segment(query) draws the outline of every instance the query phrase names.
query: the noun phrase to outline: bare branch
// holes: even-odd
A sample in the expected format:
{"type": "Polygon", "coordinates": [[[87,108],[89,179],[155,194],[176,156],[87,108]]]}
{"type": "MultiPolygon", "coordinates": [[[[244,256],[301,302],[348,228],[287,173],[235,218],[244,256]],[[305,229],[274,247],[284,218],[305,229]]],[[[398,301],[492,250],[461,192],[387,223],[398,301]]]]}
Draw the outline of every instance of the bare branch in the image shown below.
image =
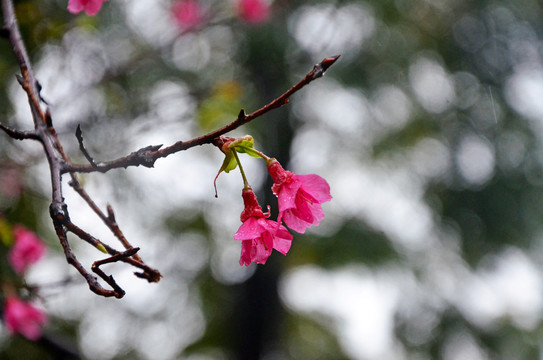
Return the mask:
{"type": "Polygon", "coordinates": [[[83,141],[82,131],[80,125],[78,124],[75,135],[78,141],[80,150],[89,162],[93,168],[97,168],[93,158],[90,155],[84,146],[83,141]]]}
{"type": "Polygon", "coordinates": [[[115,292],[115,296],[119,298],[123,297],[125,293],[123,289],[118,286],[114,279],[111,275],[107,275],[98,267],[107,263],[112,263],[129,257],[135,254],[140,248],[133,248],[124,252],[116,254],[106,259],[94,262],[91,269],[109,284],[113,288],[115,292]]]}
{"type": "Polygon", "coordinates": [[[89,286],[90,290],[99,295],[106,297],[115,297],[119,298],[124,296],[124,291],[120,292],[109,290],[104,289],[98,282],[96,278],[85,270],[85,269],[73,253],[69,245],[66,234],[60,222],[54,222],[55,230],[62,246],[67,260],[69,264],[76,268],[81,275],[86,279],[89,286]]]}
{"type": "Polygon", "coordinates": [[[4,131],[7,135],[14,139],[19,140],[31,139],[34,140],[40,140],[35,131],[21,131],[10,128],[0,123],[0,129],[4,131]]]}
{"type": "Polygon", "coordinates": [[[34,125],[34,131],[19,131],[0,124],[0,129],[13,139],[20,140],[37,140],[42,144],[44,153],[49,165],[51,180],[51,203],[49,209],[55,231],[63,249],[68,263],[74,267],[86,280],[91,290],[100,296],[122,298],[125,293],[111,275],[107,275],[99,266],[115,262],[123,262],[142,270],[134,274],[138,277],[146,279],[150,282],[158,282],[162,276],[159,271],[147,266],[137,253],[139,249],[132,247],[117,224],[113,210],[109,204],[106,212],[102,211],[82,187],[75,173],[106,172],[112,169],[133,166],[153,167],[157,159],[200,145],[213,143],[221,136],[257,118],[274,109],[287,104],[290,96],[314,80],[324,75],[325,71],[337,60],[339,56],[327,58],[317,65],[299,82],[273,101],[252,113],[247,115],[242,108],[235,121],[219,129],[187,141],[179,141],[165,148],[160,145],[152,145],[144,147],[128,155],[109,162],[96,162],[84,146],[81,128],[77,126],[76,135],[80,149],[90,165],[73,165],[64,150],[53,125],[53,120],[40,93],[42,87],[35,78],[27,52],[18,27],[12,0],[1,0],[4,25],[0,35],[9,39],[18,62],[21,73],[15,77],[27,95],[34,125]],[[71,180],[69,184],[85,201],[92,210],[104,223],[126,250],[121,252],[104,243],[79,227],[71,221],[67,205],[64,200],[62,185],[62,174],[69,174],[71,180]],[[71,249],[67,236],[68,231],[94,247],[112,256],[95,262],[90,268],[110,286],[112,290],[104,289],[95,276],[84,268],[71,249]]]}
{"type": "Polygon", "coordinates": [[[267,113],[288,103],[288,98],[314,80],[323,76],[326,70],[337,61],[340,55],[332,57],[326,58],[320,63],[315,65],[313,69],[300,81],[280,96],[256,111],[250,114],[246,115],[242,108],[236,120],[221,128],[196,138],[186,141],[179,141],[170,146],[160,149],[162,146],[148,146],[134,152],[127,156],[107,162],[96,164],[96,167],[85,165],[81,165],[67,164],[63,172],[89,173],[97,171],[104,172],[117,168],[142,165],[148,167],[152,167],[157,159],[197,146],[213,143],[214,139],[231,131],[267,113]]]}
{"type": "MultiPolygon", "coordinates": [[[[14,130],[0,124],[0,128],[11,137],[18,140],[33,139],[41,142],[48,162],[51,176],[52,200],[49,210],[57,236],[63,248],[68,263],[75,267],[86,280],[91,290],[100,296],[121,298],[125,293],[115,282],[112,276],[108,276],[99,268],[99,264],[119,261],[127,263],[141,270],[136,276],[146,279],[150,282],[156,282],[162,277],[158,271],[146,265],[123,235],[116,222],[111,207],[108,208],[108,217],[101,211],[83,189],[74,173],[70,173],[72,186],[91,208],[104,222],[127,249],[125,252],[120,252],[100,241],[71,222],[67,205],[64,201],[61,177],[70,160],[64,151],[53,124],[50,112],[41,108],[40,100],[46,104],[40,94],[41,86],[35,78],[31,66],[16,20],[12,0],[1,0],[4,23],[4,29],[1,34],[8,38],[18,61],[21,74],[16,76],[18,81],[27,95],[33,119],[35,130],[31,132],[25,132],[14,130]],[[66,231],[70,231],[94,247],[113,256],[104,261],[95,263],[92,270],[111,286],[113,290],[104,289],[97,280],[95,276],[88,272],[77,259],[69,244],[66,231]]],[[[145,148],[137,152],[134,157],[138,157],[140,162],[152,165],[155,159],[149,159],[147,154],[160,148],[160,146],[145,148]]],[[[83,153],[92,166],[94,162],[84,147],[80,127],[76,135],[83,153]]]]}
{"type": "MultiPolygon", "coordinates": [[[[118,226],[115,219],[114,213],[112,207],[108,204],[107,208],[108,214],[107,216],[102,212],[96,204],[90,197],[77,180],[72,180],[69,184],[87,203],[89,206],[97,215],[110,229],[112,232],[127,250],[133,247],[128,241],[118,226]]],[[[139,257],[136,253],[133,258],[143,263],[143,260],[139,257]]]]}

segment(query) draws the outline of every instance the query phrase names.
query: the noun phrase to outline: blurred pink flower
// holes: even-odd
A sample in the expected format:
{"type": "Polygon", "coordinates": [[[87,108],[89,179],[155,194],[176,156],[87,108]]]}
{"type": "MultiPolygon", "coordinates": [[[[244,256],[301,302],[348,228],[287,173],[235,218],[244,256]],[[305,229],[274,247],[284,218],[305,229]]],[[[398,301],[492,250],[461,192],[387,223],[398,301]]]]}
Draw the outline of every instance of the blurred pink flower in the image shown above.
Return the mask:
{"type": "Polygon", "coordinates": [[[13,231],[15,240],[15,243],[9,253],[9,262],[15,271],[20,274],[24,273],[29,266],[37,262],[45,253],[45,246],[41,240],[31,231],[21,226],[15,226],[13,231]]]}
{"type": "Polygon", "coordinates": [[[188,30],[193,28],[199,25],[203,20],[203,12],[201,6],[198,1],[194,0],[180,0],[173,3],[171,10],[173,16],[178,25],[184,30],[188,30]]]}
{"type": "Polygon", "coordinates": [[[284,170],[278,161],[274,159],[268,163],[268,170],[274,181],[272,189],[278,198],[279,210],[278,222],[284,221],[287,227],[300,233],[304,233],[307,228],[314,225],[318,225],[324,217],[324,213],[320,204],[331,200],[330,188],[327,182],[321,177],[315,174],[303,175],[297,175],[289,171],[284,170]]]}
{"type": "Polygon", "coordinates": [[[108,0],[69,0],[68,5],[68,11],[72,13],[76,14],[84,10],[87,15],[93,15],[97,14],[101,7],[103,2],[108,0]]]}
{"type": "Polygon", "coordinates": [[[264,22],[269,19],[270,13],[270,8],[268,2],[265,0],[239,0],[237,6],[238,17],[243,20],[249,23],[256,24],[264,22]]]}
{"type": "Polygon", "coordinates": [[[267,220],[268,214],[264,214],[257,201],[256,196],[250,188],[243,190],[242,195],[245,207],[240,217],[242,224],[234,236],[235,240],[242,241],[242,246],[240,260],[240,265],[249,265],[253,262],[261,264],[265,264],[273,249],[275,249],[284,255],[289,251],[291,244],[292,236],[284,226],[272,220],[267,220]]]}
{"type": "Polygon", "coordinates": [[[41,337],[42,331],[42,327],[44,326],[47,319],[46,315],[40,310],[36,308],[29,303],[22,301],[14,296],[9,296],[6,301],[4,311],[4,318],[8,331],[13,334],[18,333],[31,340],[36,340],[41,337]]]}

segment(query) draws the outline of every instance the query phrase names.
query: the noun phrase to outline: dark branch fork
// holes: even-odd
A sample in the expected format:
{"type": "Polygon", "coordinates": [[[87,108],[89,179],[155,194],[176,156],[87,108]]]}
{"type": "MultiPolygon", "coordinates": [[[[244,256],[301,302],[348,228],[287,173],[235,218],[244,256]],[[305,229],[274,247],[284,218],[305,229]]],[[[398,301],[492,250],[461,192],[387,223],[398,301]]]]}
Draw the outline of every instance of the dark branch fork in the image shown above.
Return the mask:
{"type": "Polygon", "coordinates": [[[107,214],[100,209],[80,184],[76,173],[106,172],[112,169],[138,166],[153,167],[156,160],[193,147],[205,144],[214,144],[219,137],[255,119],[272,110],[287,104],[290,96],[314,80],[324,75],[325,72],[340,56],[328,57],[318,64],[299,82],[273,101],[252,113],[248,114],[242,109],[235,121],[221,128],[199,137],[186,141],[179,141],[164,148],[160,145],[147,146],[115,160],[96,163],[83,144],[83,137],[79,125],[76,131],[76,137],[81,151],[90,165],[77,165],[72,163],[64,151],[55,130],[51,116],[47,110],[43,110],[40,101],[46,105],[40,94],[41,87],[35,78],[19,29],[11,0],[1,0],[4,20],[4,27],[1,34],[9,39],[18,62],[21,74],[16,77],[27,95],[34,123],[34,129],[30,131],[20,131],[0,124],[0,129],[13,139],[20,140],[36,140],[42,144],[49,166],[52,190],[52,200],[49,209],[55,231],[63,249],[67,260],[86,280],[91,290],[97,294],[107,297],[122,298],[125,293],[111,275],[107,275],[99,266],[106,264],[121,261],[140,269],[135,275],[155,283],[162,277],[159,271],[147,266],[138,254],[139,248],[132,247],[117,224],[112,207],[107,205],[107,214]],[[62,174],[68,174],[71,178],[69,185],[74,189],[121,243],[125,250],[119,251],[101,241],[79,227],[70,220],[68,207],[64,200],[61,180],[62,174]],[[94,262],[90,269],[112,288],[104,289],[95,276],[88,272],[77,259],[68,242],[68,231],[101,251],[111,255],[108,258],[94,262]]]}

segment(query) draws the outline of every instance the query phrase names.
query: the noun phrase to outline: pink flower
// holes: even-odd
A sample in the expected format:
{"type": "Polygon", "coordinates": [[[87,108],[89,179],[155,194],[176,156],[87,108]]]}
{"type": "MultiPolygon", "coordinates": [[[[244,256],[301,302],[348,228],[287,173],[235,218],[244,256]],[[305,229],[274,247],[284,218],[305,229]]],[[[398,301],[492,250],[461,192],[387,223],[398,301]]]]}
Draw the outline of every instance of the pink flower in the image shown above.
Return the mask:
{"type": "Polygon", "coordinates": [[[274,181],[272,188],[273,191],[278,198],[279,210],[278,222],[284,221],[287,227],[300,233],[304,233],[307,228],[314,225],[318,225],[324,217],[324,213],[320,204],[331,200],[330,188],[327,182],[321,177],[315,174],[305,175],[297,175],[289,171],[284,170],[277,160],[273,159],[268,164],[268,170],[274,181]]]}
{"type": "Polygon", "coordinates": [[[29,266],[37,262],[45,253],[45,246],[39,238],[31,231],[21,226],[15,226],[14,231],[15,243],[9,253],[9,262],[15,271],[20,274],[24,273],[29,266]]]}
{"type": "Polygon", "coordinates": [[[4,318],[8,331],[13,334],[18,333],[31,340],[36,340],[41,337],[42,329],[46,321],[46,315],[41,311],[30,304],[21,300],[14,296],[9,296],[6,301],[4,311],[4,318]]]}
{"type": "Polygon", "coordinates": [[[69,0],[68,5],[68,11],[74,14],[76,14],[84,10],[87,15],[93,15],[97,14],[101,7],[103,2],[108,0],[69,0]]]}
{"type": "Polygon", "coordinates": [[[235,240],[242,241],[242,246],[240,260],[240,265],[249,265],[253,262],[261,264],[265,264],[273,249],[275,249],[284,255],[289,251],[291,244],[292,236],[284,226],[272,220],[266,220],[270,213],[264,214],[257,201],[256,196],[250,188],[243,190],[242,195],[244,200],[245,208],[240,216],[242,224],[234,236],[235,240]]]}
{"type": "Polygon", "coordinates": [[[188,30],[193,28],[197,26],[202,22],[203,18],[203,14],[202,9],[200,5],[197,1],[193,0],[179,0],[174,3],[171,8],[172,15],[179,26],[184,30],[188,30]]]}
{"type": "Polygon", "coordinates": [[[264,0],[239,0],[237,6],[238,17],[243,20],[249,23],[256,24],[264,22],[269,18],[270,14],[269,4],[264,0]]]}

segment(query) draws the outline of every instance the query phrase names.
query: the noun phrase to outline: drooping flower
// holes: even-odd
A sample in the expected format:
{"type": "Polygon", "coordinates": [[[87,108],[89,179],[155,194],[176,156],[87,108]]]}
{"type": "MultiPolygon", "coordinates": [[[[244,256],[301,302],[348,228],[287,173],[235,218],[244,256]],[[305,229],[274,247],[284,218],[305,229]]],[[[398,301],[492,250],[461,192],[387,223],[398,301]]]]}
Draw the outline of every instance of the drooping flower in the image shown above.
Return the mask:
{"type": "Polygon", "coordinates": [[[200,24],[203,20],[203,12],[201,6],[198,1],[194,0],[179,0],[172,4],[171,11],[173,16],[177,24],[184,30],[188,30],[192,29],[200,24]]]}
{"type": "Polygon", "coordinates": [[[237,9],[238,17],[246,22],[254,24],[258,24],[264,22],[269,19],[270,13],[269,3],[265,0],[239,0],[237,4],[237,9]]]}
{"type": "Polygon", "coordinates": [[[29,303],[23,301],[14,296],[9,296],[6,301],[4,311],[4,318],[8,331],[13,334],[18,333],[31,340],[36,340],[41,337],[42,332],[42,328],[45,324],[47,319],[46,315],[40,310],[29,303]]]}
{"type": "Polygon", "coordinates": [[[240,265],[249,265],[253,262],[264,265],[274,249],[285,255],[289,251],[291,244],[292,236],[284,226],[272,220],[268,220],[269,213],[263,213],[261,208],[258,203],[256,196],[252,190],[249,188],[243,190],[242,195],[245,207],[240,217],[242,224],[234,236],[235,240],[242,241],[242,246],[240,260],[240,265]]]}
{"type": "Polygon", "coordinates": [[[274,193],[278,198],[279,212],[278,222],[284,221],[287,227],[300,233],[304,233],[307,228],[314,225],[318,225],[324,217],[324,213],[321,204],[331,200],[330,189],[329,185],[326,180],[319,176],[314,174],[304,175],[298,175],[284,169],[277,160],[271,159],[268,163],[268,170],[274,182],[272,189],[274,193]]]}
{"type": "Polygon", "coordinates": [[[45,253],[45,246],[41,240],[31,231],[21,226],[15,226],[13,231],[15,242],[9,253],[9,261],[14,270],[18,273],[21,274],[25,272],[29,266],[37,262],[45,253]]]}
{"type": "Polygon", "coordinates": [[[68,11],[74,14],[84,11],[88,15],[96,15],[101,8],[103,2],[108,0],[69,0],[68,5],[68,11]]]}

